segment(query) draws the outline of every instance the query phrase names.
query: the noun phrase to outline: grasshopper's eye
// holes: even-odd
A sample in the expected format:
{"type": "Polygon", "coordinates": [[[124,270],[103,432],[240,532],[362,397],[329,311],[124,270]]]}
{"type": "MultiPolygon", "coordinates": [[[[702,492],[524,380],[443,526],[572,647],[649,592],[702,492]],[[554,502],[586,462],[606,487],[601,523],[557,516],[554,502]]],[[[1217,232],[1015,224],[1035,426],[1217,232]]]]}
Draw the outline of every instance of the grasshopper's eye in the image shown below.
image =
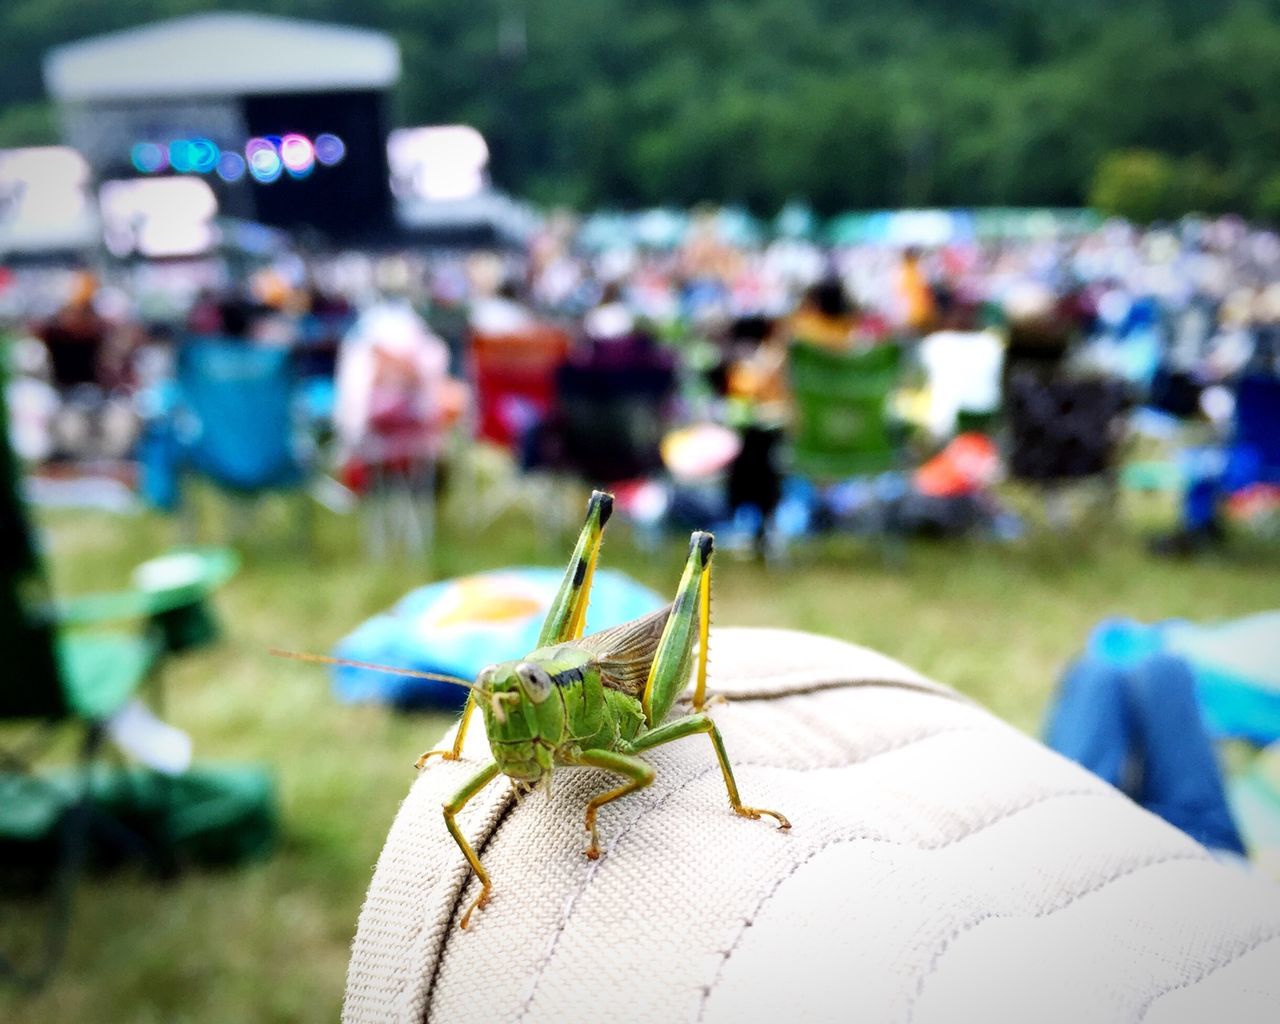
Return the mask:
{"type": "Polygon", "coordinates": [[[552,681],[547,672],[540,666],[525,661],[516,666],[516,673],[525,691],[534,703],[540,703],[544,701],[550,696],[552,688],[552,681]]]}
{"type": "Polygon", "coordinates": [[[482,669],[477,676],[475,681],[476,685],[482,689],[487,689],[491,684],[497,669],[497,665],[489,665],[482,669]]]}

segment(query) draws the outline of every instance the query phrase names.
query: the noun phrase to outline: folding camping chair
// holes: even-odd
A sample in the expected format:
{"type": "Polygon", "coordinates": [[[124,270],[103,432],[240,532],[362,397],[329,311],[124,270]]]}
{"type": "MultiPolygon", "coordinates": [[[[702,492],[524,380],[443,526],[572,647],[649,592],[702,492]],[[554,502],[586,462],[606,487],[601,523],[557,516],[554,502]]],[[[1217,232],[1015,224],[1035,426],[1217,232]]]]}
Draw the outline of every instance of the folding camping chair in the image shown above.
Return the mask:
{"type": "Polygon", "coordinates": [[[298,342],[294,350],[294,355],[298,378],[302,380],[322,379],[331,381],[335,375],[339,349],[344,335],[349,331],[356,319],[353,314],[309,314],[301,318],[298,327],[298,342]]]}
{"type": "Polygon", "coordinates": [[[531,425],[547,418],[555,404],[555,374],[568,356],[570,340],[566,333],[555,327],[540,327],[523,334],[496,336],[474,335],[471,340],[471,361],[479,415],[478,436],[507,448],[516,448],[531,425]]]}
{"type": "Polygon", "coordinates": [[[827,481],[889,471],[901,465],[901,447],[890,420],[889,399],[897,384],[902,351],[898,345],[882,345],[863,353],[838,353],[803,343],[791,344],[788,356],[788,376],[797,411],[791,449],[792,468],[799,474],[816,480],[827,481]]]}
{"type": "Polygon", "coordinates": [[[164,652],[198,645],[214,636],[213,623],[202,603],[203,597],[235,571],[235,558],[228,552],[187,553],[188,562],[175,566],[171,559],[152,562],[134,590],[55,603],[51,601],[18,491],[18,463],[10,447],[4,387],[0,385],[0,645],[6,667],[0,691],[0,724],[6,727],[0,753],[0,867],[10,883],[28,884],[34,879],[19,877],[17,850],[46,845],[44,863],[54,864],[52,909],[38,966],[26,971],[0,953],[0,979],[38,988],[54,971],[66,937],[72,887],[85,855],[90,821],[94,816],[90,798],[91,768],[101,751],[108,721],[128,703],[153,674],[164,652]],[[69,778],[52,779],[33,773],[31,763],[60,725],[75,726],[81,733],[77,771],[69,778]],[[124,632],[85,628],[130,619],[147,622],[147,629],[124,632]],[[16,747],[9,740],[21,727],[29,730],[16,747]]]}
{"type": "Polygon", "coordinates": [[[368,549],[375,558],[382,558],[394,547],[417,557],[430,552],[434,549],[438,464],[431,450],[432,427],[422,425],[371,435],[354,455],[360,466],[363,528],[368,549]]]}
{"type": "MultiPolygon", "coordinates": [[[[540,432],[554,412],[556,400],[556,374],[568,356],[571,338],[562,330],[553,326],[542,325],[517,335],[473,335],[470,344],[470,371],[476,398],[477,421],[475,436],[509,451],[520,474],[528,476],[538,469],[537,444],[540,432]]],[[[477,478],[470,489],[474,500],[468,516],[475,527],[482,528],[510,509],[519,507],[539,513],[551,511],[554,483],[543,473],[528,481],[533,485],[531,491],[520,488],[514,480],[491,482],[483,488],[477,478]]]]}
{"type": "MultiPolygon", "coordinates": [[[[1280,490],[1280,377],[1270,367],[1270,356],[1247,368],[1236,383],[1234,412],[1230,430],[1219,446],[1187,449],[1178,462],[1135,467],[1151,477],[1160,472],[1182,495],[1182,516],[1176,532],[1152,539],[1153,552],[1168,555],[1190,555],[1206,544],[1216,544],[1224,539],[1222,514],[1229,510],[1231,515],[1274,535],[1275,529],[1266,529],[1274,520],[1275,497],[1280,490]]],[[[1125,467],[1125,482],[1144,482],[1134,466],[1125,467]]]]}
{"type": "MultiPolygon", "coordinates": [[[[308,490],[313,472],[314,454],[305,430],[300,428],[291,353],[283,348],[257,346],[242,341],[204,338],[187,340],[179,349],[177,376],[177,405],[172,414],[182,473],[206,478],[236,497],[255,497],[275,490],[296,493],[302,502],[303,533],[310,536],[313,510],[308,490]]],[[[193,532],[190,502],[183,502],[188,534],[193,532]]]]}
{"type": "Polygon", "coordinates": [[[841,353],[798,342],[789,346],[788,373],[795,409],[790,448],[790,471],[821,486],[864,476],[873,476],[872,531],[885,540],[889,532],[889,499],[884,475],[904,468],[904,442],[891,417],[890,400],[898,381],[903,349],[895,344],[884,344],[862,353],[841,353]]]}
{"type": "Polygon", "coordinates": [[[52,976],[64,946],[69,923],[71,894],[87,853],[89,826],[93,813],[91,796],[92,766],[101,753],[107,721],[130,701],[157,664],[161,647],[154,636],[112,632],[57,634],[49,607],[27,596],[40,591],[41,582],[27,540],[5,529],[3,558],[9,563],[0,581],[0,643],[4,644],[9,683],[0,692],[0,723],[34,725],[37,731],[18,748],[0,750],[0,849],[10,853],[0,860],[11,886],[24,890],[45,880],[27,877],[21,866],[32,858],[17,856],[17,850],[47,846],[40,859],[53,865],[51,910],[37,965],[27,970],[0,953],[0,980],[38,989],[52,976]],[[31,759],[50,737],[53,727],[66,724],[80,729],[78,768],[69,786],[40,776],[32,770],[31,759]]]}
{"type": "Polygon", "coordinates": [[[660,443],[668,422],[667,409],[677,385],[672,367],[655,363],[647,365],[583,365],[570,362],[561,367],[556,378],[558,412],[556,446],[561,465],[594,486],[632,480],[662,469],[660,443]]]}
{"type": "Polygon", "coordinates": [[[1042,493],[1048,521],[1056,528],[1066,521],[1064,488],[1069,484],[1099,483],[1105,504],[1114,505],[1118,489],[1118,454],[1123,435],[1124,416],[1133,402],[1126,382],[1099,378],[1042,378],[1030,373],[1020,373],[1009,380],[1006,414],[1008,433],[1008,464],[1010,478],[1039,487],[1042,493]]]}

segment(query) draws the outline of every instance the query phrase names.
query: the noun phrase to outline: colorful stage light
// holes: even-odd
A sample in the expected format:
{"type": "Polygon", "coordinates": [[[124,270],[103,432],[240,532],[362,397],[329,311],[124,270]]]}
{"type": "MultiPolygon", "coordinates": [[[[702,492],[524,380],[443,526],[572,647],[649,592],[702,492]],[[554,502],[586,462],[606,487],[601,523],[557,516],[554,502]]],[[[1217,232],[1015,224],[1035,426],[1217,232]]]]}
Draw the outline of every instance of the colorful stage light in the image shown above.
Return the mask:
{"type": "Polygon", "coordinates": [[[216,170],[218,175],[224,182],[233,183],[240,180],[244,176],[246,169],[245,159],[238,153],[231,151],[224,151],[220,156],[216,170]]]}
{"type": "Polygon", "coordinates": [[[245,147],[245,151],[250,175],[259,183],[268,184],[278,180],[283,170],[283,164],[275,144],[268,138],[257,137],[249,140],[245,147]]]}
{"type": "Polygon", "coordinates": [[[321,133],[316,137],[314,145],[315,157],[318,162],[325,166],[332,166],[338,164],[346,156],[346,146],[338,136],[330,133],[321,133]]]}
{"type": "Polygon", "coordinates": [[[187,156],[193,172],[203,174],[213,172],[217,166],[220,154],[219,148],[211,139],[200,137],[188,140],[187,149],[187,156]]]}
{"type": "Polygon", "coordinates": [[[142,173],[150,174],[159,172],[165,169],[168,164],[167,148],[152,142],[138,142],[131,149],[131,162],[135,169],[142,173]]]}
{"type": "Polygon", "coordinates": [[[178,139],[170,142],[168,146],[168,162],[174,171],[180,173],[189,173],[193,170],[189,141],[185,139],[178,139]]]}
{"type": "Polygon", "coordinates": [[[315,166],[316,157],[313,145],[307,137],[296,133],[284,135],[281,140],[279,150],[282,163],[292,177],[301,178],[309,175],[315,166]]]}
{"type": "Polygon", "coordinates": [[[179,138],[166,143],[139,140],[130,150],[131,165],[141,174],[154,175],[171,169],[174,173],[203,175],[215,173],[225,182],[232,183],[241,180],[247,172],[255,181],[265,184],[276,182],[286,171],[291,179],[300,180],[309,176],[318,165],[332,166],[342,161],[347,153],[345,143],[333,133],[322,133],[313,140],[300,132],[250,138],[245,144],[244,154],[222,149],[213,140],[206,137],[179,138]]]}

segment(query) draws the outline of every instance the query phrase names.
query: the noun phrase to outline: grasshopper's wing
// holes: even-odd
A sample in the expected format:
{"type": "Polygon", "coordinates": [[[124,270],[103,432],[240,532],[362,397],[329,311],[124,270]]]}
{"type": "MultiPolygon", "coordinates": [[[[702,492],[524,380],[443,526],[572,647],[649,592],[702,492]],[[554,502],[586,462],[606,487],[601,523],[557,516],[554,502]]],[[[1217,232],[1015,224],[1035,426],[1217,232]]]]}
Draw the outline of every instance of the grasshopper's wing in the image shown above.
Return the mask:
{"type": "Polygon", "coordinates": [[[589,652],[599,669],[603,685],[638,698],[643,692],[657,648],[673,606],[669,605],[648,615],[584,637],[576,644],[589,652]]]}

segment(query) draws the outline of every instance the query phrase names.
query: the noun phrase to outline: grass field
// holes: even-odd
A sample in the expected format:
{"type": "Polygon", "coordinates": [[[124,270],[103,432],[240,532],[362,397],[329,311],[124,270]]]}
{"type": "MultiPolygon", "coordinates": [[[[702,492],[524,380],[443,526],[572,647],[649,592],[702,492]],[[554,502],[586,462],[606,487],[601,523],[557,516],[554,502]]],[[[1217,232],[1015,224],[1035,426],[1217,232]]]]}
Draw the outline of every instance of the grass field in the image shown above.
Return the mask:
{"type": "MultiPolygon", "coordinates": [[[[79,889],[67,959],[51,987],[35,997],[0,991],[0,1020],[11,1022],[155,1022],[334,1021],[358,909],[386,830],[413,777],[411,761],[446,729],[448,719],[339,705],[331,696],[325,670],[269,658],[270,646],[323,651],[357,623],[424,581],[502,565],[563,562],[572,538],[538,542],[527,519],[514,515],[477,534],[468,530],[464,508],[447,508],[433,564],[366,559],[353,520],[322,515],[309,553],[290,540],[288,503],[261,508],[242,543],[244,570],[217,598],[227,635],[221,645],[172,662],[166,671],[167,717],[193,735],[199,758],[265,761],[278,775],[284,814],[284,843],[266,863],[230,871],[189,873],[167,884],[128,875],[90,881],[79,889]]],[[[1118,524],[1095,519],[1065,534],[1038,534],[1010,548],[975,542],[912,544],[898,568],[849,540],[800,549],[789,567],[771,570],[726,556],[717,561],[715,621],[726,624],[785,626],[831,634],[880,649],[977,698],[1014,725],[1034,733],[1060,668],[1101,616],[1217,618],[1276,606],[1278,556],[1261,544],[1243,545],[1233,556],[1188,563],[1163,563],[1145,555],[1139,522],[1152,510],[1132,505],[1118,524]]],[[[160,518],[61,513],[42,518],[50,569],[59,593],[73,593],[122,585],[134,564],[166,547],[177,535],[173,524],[160,518]]],[[[657,557],[639,552],[620,526],[605,545],[605,561],[664,593],[673,590],[685,548],[677,538],[657,557]]],[[[39,923],[30,908],[0,904],[0,941],[10,944],[39,923]]]]}

